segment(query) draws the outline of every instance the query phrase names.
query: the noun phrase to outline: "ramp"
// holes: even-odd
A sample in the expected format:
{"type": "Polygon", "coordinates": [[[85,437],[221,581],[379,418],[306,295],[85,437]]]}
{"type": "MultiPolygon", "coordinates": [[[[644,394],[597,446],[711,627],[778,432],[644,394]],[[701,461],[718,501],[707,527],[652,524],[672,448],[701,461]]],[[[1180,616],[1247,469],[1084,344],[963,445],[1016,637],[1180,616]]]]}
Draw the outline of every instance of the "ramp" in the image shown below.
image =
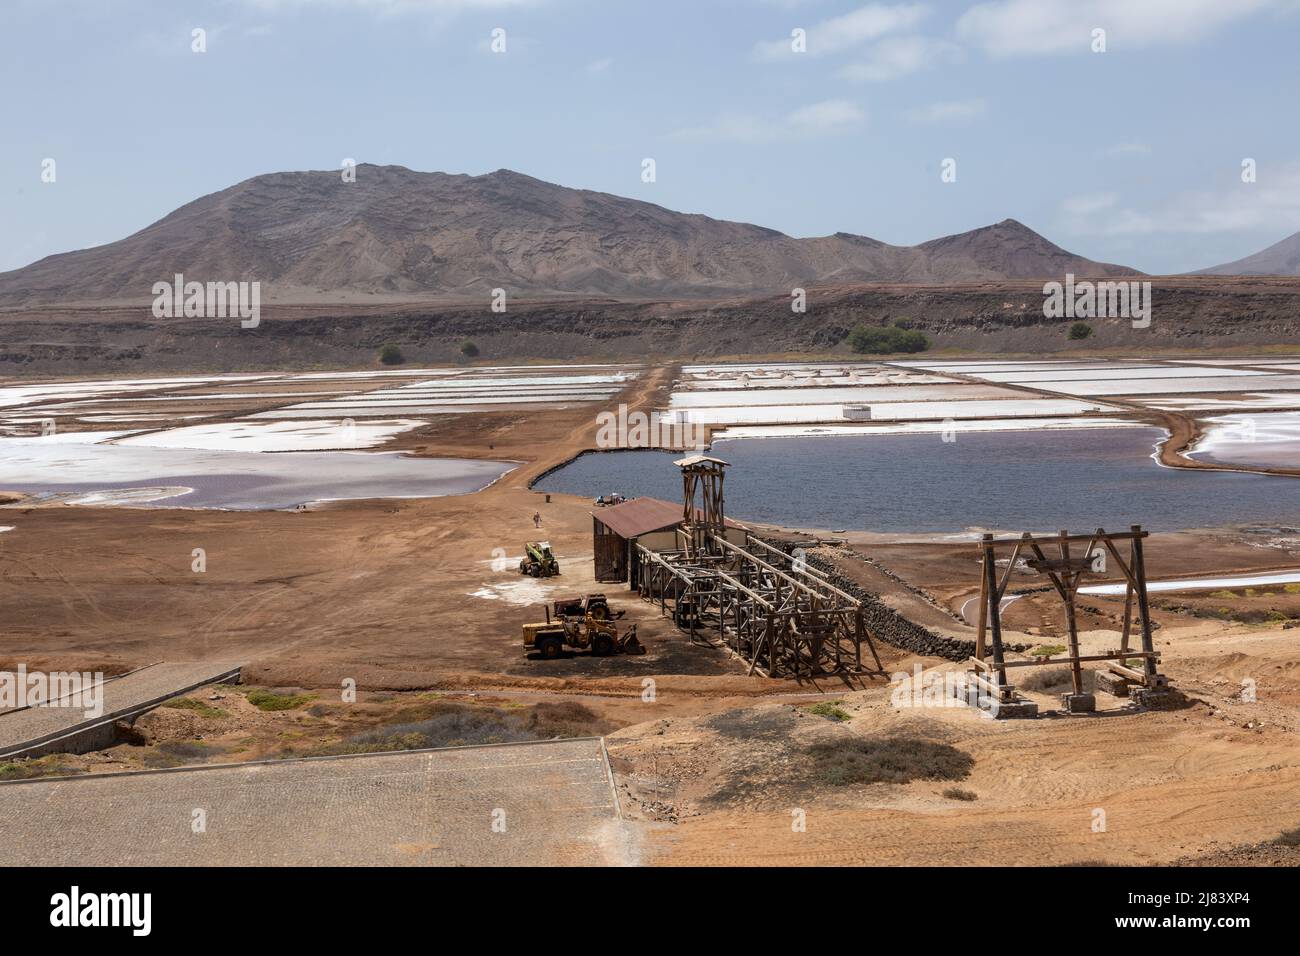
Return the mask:
{"type": "Polygon", "coordinates": [[[586,738],[529,743],[277,761],[0,783],[0,866],[216,865],[221,866],[605,865],[632,862],[602,738],[586,738]]]}
{"type": "Polygon", "coordinates": [[[0,759],[37,756],[57,752],[87,752],[112,743],[114,722],[133,719],[171,698],[207,684],[238,679],[242,664],[225,662],[166,662],[149,665],[119,677],[106,679],[95,688],[103,704],[96,714],[88,714],[83,706],[60,706],[58,702],[0,712],[0,759]]]}

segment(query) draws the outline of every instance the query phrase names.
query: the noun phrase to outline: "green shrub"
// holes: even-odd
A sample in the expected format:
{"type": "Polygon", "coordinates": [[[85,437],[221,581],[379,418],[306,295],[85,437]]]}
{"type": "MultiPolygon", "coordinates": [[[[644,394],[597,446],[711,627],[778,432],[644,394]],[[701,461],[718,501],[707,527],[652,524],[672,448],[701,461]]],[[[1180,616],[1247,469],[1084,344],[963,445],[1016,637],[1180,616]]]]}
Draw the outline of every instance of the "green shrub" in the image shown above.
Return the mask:
{"type": "Polygon", "coordinates": [[[942,796],[948,799],[969,802],[974,801],[978,799],[977,795],[971,791],[955,787],[951,787],[944,790],[942,796]]]}
{"type": "Polygon", "coordinates": [[[839,707],[837,702],[819,702],[807,708],[808,712],[837,722],[845,721],[851,719],[851,714],[839,707]]]}
{"type": "Polygon", "coordinates": [[[930,347],[930,340],[921,332],[896,326],[868,326],[860,324],[849,333],[847,340],[852,351],[859,354],[913,353],[925,351],[930,347]]]}
{"type": "Polygon", "coordinates": [[[382,346],[378,355],[378,359],[381,364],[389,365],[402,364],[405,360],[403,354],[397,345],[389,343],[382,346]]]}
{"type": "Polygon", "coordinates": [[[55,754],[37,758],[22,758],[12,761],[0,761],[0,781],[11,780],[29,779],[47,776],[58,776],[85,773],[82,769],[67,765],[64,761],[65,755],[55,754]]]}
{"type": "Polygon", "coordinates": [[[1089,324],[1081,321],[1077,321],[1070,326],[1067,337],[1071,340],[1083,340],[1092,336],[1093,330],[1089,324]]]}
{"type": "Polygon", "coordinates": [[[148,767],[154,769],[177,767],[191,763],[203,761],[214,755],[222,753],[224,748],[201,741],[176,740],[160,742],[157,746],[146,749],[142,756],[142,762],[148,767]]]}
{"type": "Polygon", "coordinates": [[[472,358],[476,357],[481,353],[478,347],[473,341],[467,340],[460,345],[460,351],[462,355],[468,358],[472,358]]]}
{"type": "Polygon", "coordinates": [[[228,716],[226,712],[218,708],[213,707],[197,699],[189,697],[180,697],[165,702],[161,705],[168,708],[189,710],[200,716],[208,718],[222,718],[228,716]]]}
{"type": "Polygon", "coordinates": [[[1057,644],[1044,644],[1033,648],[1030,652],[1031,656],[1038,657],[1050,657],[1064,653],[1067,649],[1065,646],[1057,644]]]}
{"type": "Polygon", "coordinates": [[[816,775],[825,782],[835,785],[882,783],[906,783],[916,779],[959,780],[966,778],[975,762],[971,756],[949,745],[919,738],[891,737],[883,739],[860,739],[847,742],[816,744],[810,750],[816,775]]]}
{"type": "Polygon", "coordinates": [[[262,688],[255,688],[247,692],[246,699],[253,705],[264,711],[280,711],[294,709],[315,700],[318,695],[310,693],[291,695],[278,694],[262,688]]]}

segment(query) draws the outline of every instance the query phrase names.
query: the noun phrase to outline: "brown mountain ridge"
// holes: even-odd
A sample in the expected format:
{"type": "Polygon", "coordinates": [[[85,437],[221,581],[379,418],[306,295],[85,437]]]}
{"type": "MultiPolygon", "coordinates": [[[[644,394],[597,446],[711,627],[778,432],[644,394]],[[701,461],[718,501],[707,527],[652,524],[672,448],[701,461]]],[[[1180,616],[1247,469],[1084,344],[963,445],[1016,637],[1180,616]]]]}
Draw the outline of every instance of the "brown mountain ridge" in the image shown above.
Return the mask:
{"type": "Polygon", "coordinates": [[[896,246],[849,233],[799,239],[759,226],[676,212],[644,201],[560,186],[507,170],[473,176],[365,164],[357,167],[356,181],[344,183],[338,171],[284,172],[258,176],[194,201],[125,239],[97,247],[51,256],[0,276],[0,303],[8,307],[45,304],[148,301],[153,284],[181,272],[190,281],[261,280],[263,298],[307,302],[371,295],[479,297],[500,286],[511,294],[686,298],[784,290],[797,286],[870,282],[947,283],[1083,276],[1136,276],[1136,270],[1074,256],[1013,219],[913,246],[896,246]]]}

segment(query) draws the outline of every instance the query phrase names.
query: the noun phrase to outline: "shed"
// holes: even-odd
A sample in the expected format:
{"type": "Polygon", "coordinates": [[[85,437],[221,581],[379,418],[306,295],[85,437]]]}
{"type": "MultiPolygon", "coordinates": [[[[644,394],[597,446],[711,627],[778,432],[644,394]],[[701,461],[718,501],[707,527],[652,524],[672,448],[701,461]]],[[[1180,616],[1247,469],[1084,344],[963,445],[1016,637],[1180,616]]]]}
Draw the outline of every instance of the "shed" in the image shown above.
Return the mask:
{"type": "MultiPolygon", "coordinates": [[[[614,506],[606,507],[591,513],[593,520],[593,544],[595,579],[599,582],[626,582],[636,560],[636,544],[653,551],[674,550],[680,546],[676,532],[683,519],[683,504],[649,497],[640,497],[614,506]]],[[[728,522],[727,538],[736,537],[736,543],[745,544],[745,530],[728,522]]]]}

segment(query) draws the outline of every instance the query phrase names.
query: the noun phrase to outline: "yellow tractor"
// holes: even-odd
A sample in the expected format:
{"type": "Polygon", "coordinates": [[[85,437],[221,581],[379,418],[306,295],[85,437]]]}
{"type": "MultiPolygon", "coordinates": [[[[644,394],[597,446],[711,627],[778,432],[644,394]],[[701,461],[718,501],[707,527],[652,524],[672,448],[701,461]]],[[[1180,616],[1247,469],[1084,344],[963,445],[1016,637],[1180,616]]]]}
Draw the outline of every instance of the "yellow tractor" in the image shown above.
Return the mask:
{"type": "Polygon", "coordinates": [[[645,648],[637,638],[636,625],[631,625],[621,636],[615,622],[609,618],[608,606],[602,602],[584,607],[580,613],[560,613],[552,620],[549,605],[546,609],[546,621],[524,624],[522,629],[524,654],[538,653],[543,659],[553,660],[561,657],[565,647],[587,650],[594,656],[608,656],[616,653],[631,654],[645,654],[645,648]]]}

